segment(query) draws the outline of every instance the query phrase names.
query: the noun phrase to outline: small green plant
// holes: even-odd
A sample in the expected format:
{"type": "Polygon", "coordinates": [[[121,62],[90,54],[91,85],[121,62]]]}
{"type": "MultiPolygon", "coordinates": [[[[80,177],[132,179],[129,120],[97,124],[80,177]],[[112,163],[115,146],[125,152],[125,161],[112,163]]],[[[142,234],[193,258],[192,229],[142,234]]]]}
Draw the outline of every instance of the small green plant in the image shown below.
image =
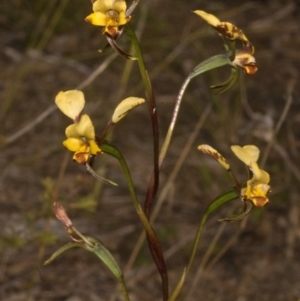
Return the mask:
{"type": "MultiPolygon", "coordinates": [[[[197,148],[220,163],[231,176],[235,186],[213,200],[203,214],[198,226],[189,260],[175,287],[170,288],[168,281],[168,272],[163,251],[158,237],[152,226],[151,216],[153,204],[156,198],[159,185],[159,174],[167,153],[180,110],[180,106],[184,95],[190,81],[204,73],[223,66],[229,66],[231,70],[231,75],[224,83],[210,86],[214,92],[220,94],[231,88],[238,81],[240,69],[249,75],[253,75],[257,70],[254,54],[254,47],[242,31],[233,24],[221,21],[213,15],[200,10],[193,11],[216,30],[221,37],[225,47],[224,53],[211,57],[195,66],[183,83],[178,93],[168,131],[161,147],[159,145],[159,130],[156,100],[150,79],[144,62],[142,49],[133,29],[130,25],[131,15],[140,1],[135,0],[128,9],[125,0],[95,0],[93,4],[93,13],[86,17],[86,21],[94,25],[103,27],[103,34],[110,46],[126,59],[134,60],[138,64],[145,91],[145,99],[131,96],[121,101],[114,111],[105,128],[99,132],[94,126],[89,116],[81,113],[86,102],[83,93],[78,90],[62,91],[57,94],[55,102],[59,109],[74,122],[66,128],[65,133],[67,138],[63,143],[66,149],[73,153],[73,160],[80,164],[85,166],[88,172],[99,181],[111,185],[118,185],[114,181],[103,178],[93,169],[93,162],[97,157],[106,155],[111,156],[117,160],[121,166],[134,207],[146,234],[149,248],[161,279],[162,300],[167,301],[172,301],[176,300],[189,273],[194,260],[205,224],[209,216],[221,207],[234,200],[241,199],[242,211],[236,214],[220,219],[220,221],[234,221],[242,219],[250,213],[252,206],[263,207],[268,201],[267,195],[270,190],[269,182],[270,178],[269,174],[258,166],[259,150],[255,145],[237,146],[231,146],[232,151],[246,166],[249,173],[249,179],[245,184],[241,184],[233,173],[230,166],[224,157],[216,150],[208,145],[201,145],[197,148]],[[149,182],[143,206],[137,196],[128,166],[122,154],[115,145],[108,141],[108,134],[133,108],[146,104],[148,105],[153,137],[153,172],[149,176],[149,182]],[[126,35],[130,40],[135,51],[133,56],[122,50],[117,41],[121,35],[126,35]]],[[[64,252],[75,247],[82,248],[95,254],[106,266],[120,285],[125,300],[130,300],[121,268],[108,249],[98,239],[83,234],[76,229],[65,210],[59,203],[55,202],[53,206],[56,217],[64,224],[70,236],[72,241],[55,252],[46,262],[47,265],[64,252]]]]}

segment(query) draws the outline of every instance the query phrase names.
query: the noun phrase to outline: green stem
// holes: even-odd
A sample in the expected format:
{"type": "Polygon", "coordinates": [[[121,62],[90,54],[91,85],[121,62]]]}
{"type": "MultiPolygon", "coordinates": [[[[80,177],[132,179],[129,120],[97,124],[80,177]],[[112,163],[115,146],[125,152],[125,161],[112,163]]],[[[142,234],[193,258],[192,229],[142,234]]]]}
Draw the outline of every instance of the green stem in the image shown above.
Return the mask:
{"type": "Polygon", "coordinates": [[[102,142],[103,141],[104,141],[108,134],[111,129],[112,129],[114,125],[111,120],[110,120],[102,132],[101,136],[98,139],[98,143],[101,144],[102,142]]]}
{"type": "Polygon", "coordinates": [[[168,300],[168,279],[167,270],[161,248],[160,243],[151,225],[148,218],[145,213],[138,200],[134,187],[129,169],[125,160],[121,153],[113,146],[107,142],[103,142],[100,147],[103,152],[108,154],[116,158],[119,162],[123,171],[133,203],[135,209],[142,223],[146,233],[151,253],[154,261],[160,274],[162,282],[163,300],[168,300]]]}
{"type": "Polygon", "coordinates": [[[233,200],[234,200],[239,197],[239,195],[236,189],[233,189],[218,197],[209,205],[205,211],[199,224],[194,242],[191,254],[187,266],[184,270],[183,275],[180,279],[175,288],[168,301],[175,301],[179,294],[184,281],[186,277],[190,270],[194,260],[199,244],[203,231],[204,227],[209,216],[218,209],[222,206],[233,200]]]}
{"type": "Polygon", "coordinates": [[[130,301],[130,300],[127,289],[124,278],[122,275],[122,280],[120,281],[120,285],[123,296],[125,300],[126,301],[130,301]]]}
{"type": "MultiPolygon", "coordinates": [[[[130,39],[135,49],[135,54],[138,59],[138,63],[140,72],[145,89],[146,97],[148,101],[148,105],[151,122],[152,126],[153,140],[153,146],[154,166],[149,183],[144,204],[144,211],[148,222],[149,220],[152,205],[155,197],[157,193],[159,182],[159,137],[158,118],[155,97],[153,92],[152,85],[147,72],[144,61],[142,52],[140,47],[139,42],[132,28],[127,24],[124,29],[125,33],[130,39]]],[[[156,237],[155,242],[147,233],[147,238],[152,257],[157,267],[161,277],[162,282],[163,300],[167,300],[169,294],[168,281],[168,277],[167,270],[164,258],[159,241],[156,237]]]]}
{"type": "Polygon", "coordinates": [[[194,68],[187,78],[186,78],[181,87],[178,94],[173,112],[172,119],[169,126],[168,131],[159,155],[159,168],[161,167],[165,158],[171,139],[177,119],[182,99],[189,83],[195,77],[213,69],[221,67],[225,65],[230,65],[231,63],[228,58],[228,54],[220,54],[222,55],[217,55],[208,59],[204,61],[194,68]]]}
{"type": "Polygon", "coordinates": [[[174,107],[172,119],[169,126],[167,134],[160,152],[159,159],[159,169],[162,165],[165,157],[169,146],[174,129],[177,119],[182,99],[186,89],[192,78],[193,77],[189,76],[185,80],[181,87],[176,100],[175,107],[174,107]]]}
{"type": "Polygon", "coordinates": [[[233,189],[217,198],[209,205],[204,214],[199,225],[195,239],[193,246],[192,253],[189,260],[186,270],[187,275],[191,267],[198,247],[203,230],[203,229],[208,217],[222,206],[233,200],[238,199],[239,195],[236,189],[233,189]]]}
{"type": "Polygon", "coordinates": [[[135,50],[135,54],[138,59],[138,64],[142,79],[145,89],[146,96],[148,103],[149,110],[152,126],[153,137],[154,155],[154,170],[151,176],[149,183],[144,205],[144,209],[147,216],[149,218],[152,205],[158,189],[159,181],[159,166],[158,162],[159,150],[159,134],[158,123],[157,110],[155,98],[153,91],[151,82],[149,78],[148,73],[145,66],[143,57],[139,43],[137,38],[132,28],[128,25],[124,28],[126,35],[130,38],[135,50]]]}

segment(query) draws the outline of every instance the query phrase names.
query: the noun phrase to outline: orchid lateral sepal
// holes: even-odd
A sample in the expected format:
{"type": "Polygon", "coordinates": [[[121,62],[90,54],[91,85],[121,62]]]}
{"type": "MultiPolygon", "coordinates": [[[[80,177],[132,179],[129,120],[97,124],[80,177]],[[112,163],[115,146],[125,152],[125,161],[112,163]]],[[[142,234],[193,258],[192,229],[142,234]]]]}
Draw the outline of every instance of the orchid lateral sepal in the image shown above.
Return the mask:
{"type": "Polygon", "coordinates": [[[107,40],[111,47],[115,50],[122,56],[126,59],[131,60],[137,60],[137,58],[129,54],[122,50],[116,42],[116,40],[110,36],[110,35],[106,33],[105,35],[106,35],[107,40]]]}
{"type": "Polygon", "coordinates": [[[244,203],[244,207],[242,212],[237,214],[232,215],[225,218],[218,219],[219,222],[233,222],[241,220],[247,216],[250,212],[253,206],[252,202],[247,200],[242,203],[244,203]]]}
{"type": "Polygon", "coordinates": [[[108,42],[103,48],[99,49],[98,48],[98,52],[103,53],[109,48],[110,48],[110,44],[108,42]]]}
{"type": "Polygon", "coordinates": [[[110,180],[103,178],[96,173],[93,169],[89,163],[90,162],[86,162],[85,165],[88,172],[99,181],[103,183],[108,184],[115,186],[118,186],[118,184],[110,180]]]}
{"type": "Polygon", "coordinates": [[[239,78],[239,68],[231,64],[232,68],[231,69],[231,74],[226,81],[221,84],[215,85],[210,86],[210,87],[214,92],[216,94],[221,94],[228,90],[236,84],[239,78]]]}

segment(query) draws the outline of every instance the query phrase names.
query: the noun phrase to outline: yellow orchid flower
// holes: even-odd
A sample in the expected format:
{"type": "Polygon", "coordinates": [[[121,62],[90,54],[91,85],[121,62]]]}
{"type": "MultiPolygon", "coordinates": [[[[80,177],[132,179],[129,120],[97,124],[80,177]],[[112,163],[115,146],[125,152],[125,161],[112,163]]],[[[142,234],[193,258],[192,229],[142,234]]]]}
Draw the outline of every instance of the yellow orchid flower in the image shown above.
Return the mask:
{"type": "Polygon", "coordinates": [[[87,163],[91,155],[95,155],[102,154],[102,152],[95,140],[95,132],[94,127],[89,116],[85,114],[81,116],[80,121],[67,127],[65,132],[68,139],[67,139],[62,143],[66,148],[72,152],[75,152],[73,159],[74,160],[81,164],[87,163]]]}
{"type": "Polygon", "coordinates": [[[226,39],[231,41],[240,40],[243,45],[242,49],[238,49],[235,54],[235,56],[232,61],[233,65],[240,66],[246,73],[250,75],[254,74],[258,70],[254,56],[253,57],[254,51],[254,46],[250,42],[242,30],[237,27],[233,24],[228,22],[221,22],[218,18],[211,14],[205,12],[200,10],[193,11],[210,25],[222,36],[226,39]]]}
{"type": "Polygon", "coordinates": [[[103,33],[107,33],[113,38],[117,37],[119,30],[119,26],[124,25],[130,21],[131,17],[126,15],[127,3],[123,0],[96,0],[93,4],[93,11],[95,12],[87,16],[85,20],[90,23],[97,26],[104,26],[103,33]]]}
{"type": "Polygon", "coordinates": [[[241,194],[244,199],[246,199],[251,200],[254,205],[258,207],[262,207],[267,203],[269,202],[268,197],[267,199],[266,194],[270,191],[270,187],[268,184],[270,180],[270,178],[269,174],[265,171],[260,169],[257,164],[256,162],[251,162],[250,165],[250,169],[253,173],[253,177],[248,181],[247,180],[247,184],[246,188],[242,189],[241,194]]]}
{"type": "Polygon", "coordinates": [[[223,166],[232,176],[238,189],[240,190],[241,197],[244,201],[248,200],[252,202],[256,207],[262,207],[269,202],[268,198],[266,196],[270,190],[270,186],[268,184],[270,180],[269,174],[265,171],[259,168],[257,161],[259,157],[260,151],[256,146],[252,145],[248,145],[241,147],[236,145],[230,146],[233,152],[249,169],[253,175],[251,179],[246,182],[246,187],[240,188],[240,187],[231,171],[231,169],[225,158],[217,151],[209,145],[199,145],[198,149],[207,154],[213,158],[223,166]]]}
{"type": "Polygon", "coordinates": [[[251,179],[247,181],[246,187],[241,190],[241,194],[242,198],[246,200],[250,200],[254,205],[258,207],[262,207],[269,202],[268,198],[266,196],[270,190],[270,186],[268,184],[270,180],[269,174],[265,171],[259,168],[257,161],[258,160],[260,151],[256,146],[252,145],[247,145],[242,147],[235,145],[230,147],[234,153],[241,161],[245,163],[252,173],[253,175],[251,179]]]}

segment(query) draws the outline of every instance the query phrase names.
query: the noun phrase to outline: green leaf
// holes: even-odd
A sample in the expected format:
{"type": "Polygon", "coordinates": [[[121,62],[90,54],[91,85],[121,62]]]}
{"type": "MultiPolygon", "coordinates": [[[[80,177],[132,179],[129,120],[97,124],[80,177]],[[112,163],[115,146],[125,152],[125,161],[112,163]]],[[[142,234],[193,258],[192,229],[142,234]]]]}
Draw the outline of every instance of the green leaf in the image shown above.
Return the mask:
{"type": "Polygon", "coordinates": [[[44,266],[50,263],[60,255],[66,251],[72,248],[77,247],[83,248],[95,254],[105,265],[108,268],[119,283],[120,284],[125,301],[129,301],[129,298],[124,279],[122,272],[114,258],[110,252],[104,246],[100,241],[92,237],[81,234],[76,228],[72,228],[73,232],[78,235],[79,238],[81,238],[81,242],[75,242],[69,243],[58,250],[46,261],[45,260],[44,266]]]}
{"type": "Polygon", "coordinates": [[[129,301],[129,298],[128,293],[124,279],[123,274],[119,266],[113,256],[107,248],[98,240],[92,237],[81,235],[81,236],[84,240],[85,243],[84,248],[93,253],[100,259],[111,272],[119,283],[121,287],[124,298],[127,301],[129,301]]]}
{"type": "Polygon", "coordinates": [[[137,198],[131,176],[127,165],[121,153],[112,145],[105,141],[101,144],[101,150],[105,153],[109,154],[114,157],[118,160],[122,168],[134,206],[139,217],[143,225],[145,231],[147,235],[149,245],[152,256],[156,264],[164,283],[164,296],[167,296],[168,291],[167,290],[167,272],[164,260],[163,255],[159,241],[151,225],[140,204],[137,198]]]}
{"type": "Polygon", "coordinates": [[[50,263],[63,253],[68,250],[72,248],[79,247],[83,247],[83,244],[81,243],[77,243],[73,242],[65,245],[59,249],[54,253],[52,255],[49,259],[44,262],[44,265],[50,264],[50,263]]]}
{"type": "Polygon", "coordinates": [[[124,158],[118,149],[106,141],[103,141],[100,147],[102,151],[110,155],[118,160],[120,164],[124,174],[125,179],[127,183],[128,187],[129,190],[136,209],[139,203],[137,199],[137,198],[130,173],[128,167],[124,158]]]}
{"type": "Polygon", "coordinates": [[[210,58],[204,61],[194,68],[192,72],[189,76],[189,78],[193,78],[206,72],[223,66],[228,65],[232,66],[232,63],[229,58],[230,54],[231,53],[227,53],[225,54],[217,55],[210,58]]]}
{"type": "Polygon", "coordinates": [[[92,237],[87,236],[83,236],[85,237],[85,243],[84,248],[95,254],[108,268],[112,273],[119,282],[121,275],[122,277],[122,272],[114,258],[107,248],[98,240],[92,237]]]}
{"type": "Polygon", "coordinates": [[[210,205],[207,208],[204,213],[200,222],[194,242],[192,253],[187,268],[187,274],[189,271],[191,266],[199,244],[200,240],[204,227],[205,224],[209,216],[216,211],[221,207],[226,204],[233,200],[234,200],[240,197],[239,192],[235,189],[233,189],[229,191],[214,199],[210,205]]]}
{"type": "Polygon", "coordinates": [[[193,262],[196,254],[206,221],[209,216],[217,210],[224,205],[237,198],[239,198],[239,194],[237,190],[233,189],[229,191],[214,199],[210,205],[208,206],[203,215],[197,230],[196,236],[194,242],[192,251],[188,264],[181,277],[181,278],[177,284],[168,301],[175,301],[179,294],[182,286],[187,274],[189,272],[193,262]]]}
{"type": "Polygon", "coordinates": [[[202,220],[206,220],[209,216],[222,206],[230,202],[231,201],[236,199],[240,197],[240,196],[237,190],[235,189],[233,189],[225,193],[213,200],[213,201],[207,208],[203,216],[202,220]]]}

